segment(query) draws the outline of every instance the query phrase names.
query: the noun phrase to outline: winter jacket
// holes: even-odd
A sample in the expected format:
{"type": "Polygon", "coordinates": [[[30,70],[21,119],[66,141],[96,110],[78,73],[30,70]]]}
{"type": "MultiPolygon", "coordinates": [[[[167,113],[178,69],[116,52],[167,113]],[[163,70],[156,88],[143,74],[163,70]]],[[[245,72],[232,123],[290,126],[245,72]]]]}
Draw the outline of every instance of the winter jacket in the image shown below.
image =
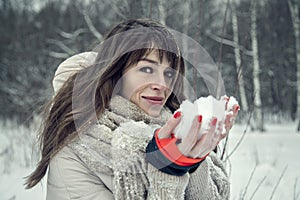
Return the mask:
{"type": "Polygon", "coordinates": [[[47,200],[67,200],[79,199],[83,200],[122,199],[205,199],[209,200],[218,199],[224,200],[229,199],[229,181],[223,165],[217,156],[212,152],[201,164],[196,171],[191,174],[187,173],[182,176],[176,176],[167,174],[155,168],[149,163],[145,162],[145,149],[153,134],[153,130],[158,127],[163,125],[170,115],[168,111],[163,112],[161,117],[157,118],[152,118],[139,109],[136,105],[119,96],[115,96],[111,102],[110,109],[107,109],[97,123],[61,150],[51,159],[49,167],[47,185],[47,200]]]}

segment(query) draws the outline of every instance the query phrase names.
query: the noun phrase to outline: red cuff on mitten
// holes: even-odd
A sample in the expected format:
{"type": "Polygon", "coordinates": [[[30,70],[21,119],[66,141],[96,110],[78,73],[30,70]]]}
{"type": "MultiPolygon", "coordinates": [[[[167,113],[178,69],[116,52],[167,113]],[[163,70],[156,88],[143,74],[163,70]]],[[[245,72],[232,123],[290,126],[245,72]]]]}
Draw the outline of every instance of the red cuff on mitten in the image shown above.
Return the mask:
{"type": "Polygon", "coordinates": [[[164,156],[172,162],[180,166],[191,166],[202,161],[203,160],[208,156],[208,154],[201,158],[190,158],[183,155],[179,150],[176,144],[177,140],[177,139],[172,133],[172,137],[171,138],[167,138],[159,139],[158,137],[158,133],[160,130],[161,129],[157,129],[155,133],[155,140],[158,147],[164,156]]]}

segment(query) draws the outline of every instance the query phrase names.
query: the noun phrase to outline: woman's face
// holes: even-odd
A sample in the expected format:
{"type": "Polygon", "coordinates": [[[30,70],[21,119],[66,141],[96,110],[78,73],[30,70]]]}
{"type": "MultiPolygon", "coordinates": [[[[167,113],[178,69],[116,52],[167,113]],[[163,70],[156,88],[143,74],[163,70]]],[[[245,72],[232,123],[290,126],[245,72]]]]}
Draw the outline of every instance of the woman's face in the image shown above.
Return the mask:
{"type": "Polygon", "coordinates": [[[165,57],[160,61],[157,51],[152,51],[148,56],[143,58],[139,60],[137,64],[130,66],[125,71],[122,78],[122,82],[121,95],[134,103],[140,107],[144,111],[150,115],[155,117],[159,115],[162,109],[171,93],[173,85],[177,75],[176,71],[172,69],[169,63],[165,57]]]}

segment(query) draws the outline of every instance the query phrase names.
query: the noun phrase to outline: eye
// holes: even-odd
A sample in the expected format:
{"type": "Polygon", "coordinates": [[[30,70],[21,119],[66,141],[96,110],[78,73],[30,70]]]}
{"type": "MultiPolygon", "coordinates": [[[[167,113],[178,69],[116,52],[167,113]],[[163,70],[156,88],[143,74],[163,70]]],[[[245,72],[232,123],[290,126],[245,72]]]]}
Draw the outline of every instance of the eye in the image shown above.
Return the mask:
{"type": "Polygon", "coordinates": [[[173,78],[174,76],[174,72],[172,71],[166,71],[165,70],[164,75],[169,78],[173,78]]]}
{"type": "Polygon", "coordinates": [[[153,73],[153,69],[151,67],[145,66],[147,67],[143,67],[139,69],[141,71],[147,73],[153,73]]]}

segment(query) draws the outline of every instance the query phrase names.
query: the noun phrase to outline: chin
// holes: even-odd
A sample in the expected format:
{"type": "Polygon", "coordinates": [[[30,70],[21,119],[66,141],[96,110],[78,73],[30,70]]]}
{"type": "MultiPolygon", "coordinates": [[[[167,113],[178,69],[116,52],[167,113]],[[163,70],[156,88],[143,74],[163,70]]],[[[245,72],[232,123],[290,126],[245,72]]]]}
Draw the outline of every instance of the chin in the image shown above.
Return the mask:
{"type": "Polygon", "coordinates": [[[162,107],[158,108],[149,108],[146,112],[147,114],[153,117],[158,117],[161,113],[162,107]]]}

